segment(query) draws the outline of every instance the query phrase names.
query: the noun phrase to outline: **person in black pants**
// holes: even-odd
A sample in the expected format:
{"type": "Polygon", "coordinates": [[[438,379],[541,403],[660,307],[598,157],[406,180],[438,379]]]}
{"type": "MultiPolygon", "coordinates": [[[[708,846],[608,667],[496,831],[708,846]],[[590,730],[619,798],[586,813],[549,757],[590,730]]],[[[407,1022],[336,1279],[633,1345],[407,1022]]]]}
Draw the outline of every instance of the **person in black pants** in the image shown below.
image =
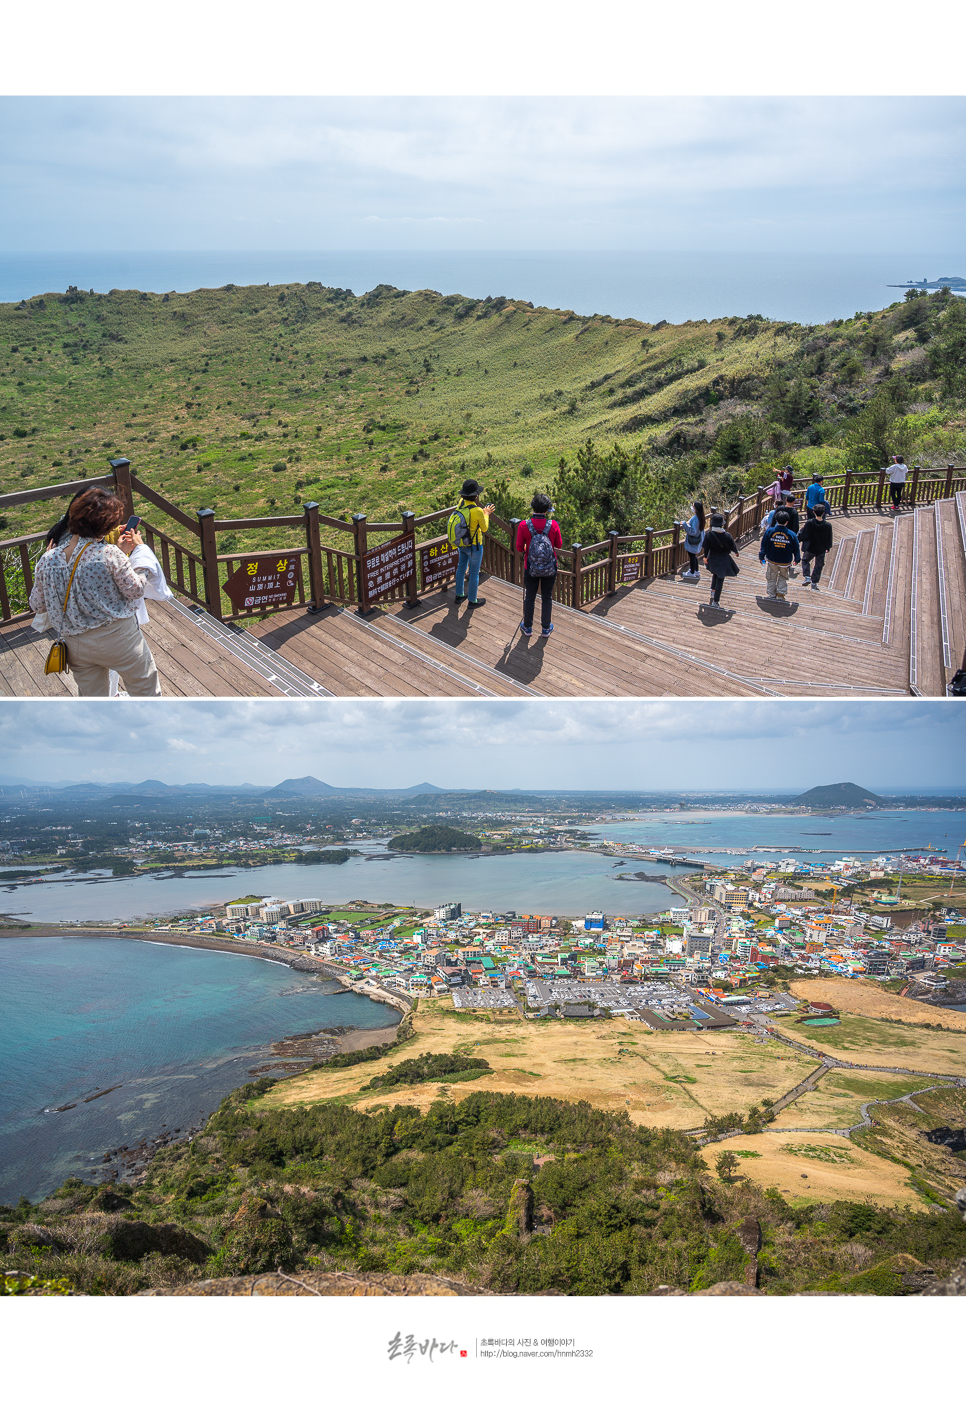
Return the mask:
{"type": "Polygon", "coordinates": [[[524,601],[523,620],[520,626],[521,634],[531,637],[536,596],[538,588],[541,594],[541,635],[547,638],[553,630],[552,613],[553,588],[556,576],[556,553],[563,545],[559,524],[549,518],[552,507],[551,499],[545,493],[535,493],[531,505],[531,517],[518,523],[516,550],[524,556],[524,601]],[[533,540],[542,537],[542,541],[534,548],[533,540]]]}
{"type": "Polygon", "coordinates": [[[706,565],[712,577],[712,589],[709,607],[715,610],[721,609],[720,598],[725,577],[739,574],[738,565],[730,558],[739,554],[738,548],[732,536],[724,527],[723,514],[715,513],[711,517],[711,527],[705,534],[703,542],[703,553],[706,565]]]}
{"type": "Polygon", "coordinates": [[[814,517],[806,522],[799,535],[802,557],[803,585],[817,590],[823,571],[827,553],[831,548],[833,541],[833,533],[831,523],[826,520],[825,506],[819,502],[814,509],[814,517]]]}

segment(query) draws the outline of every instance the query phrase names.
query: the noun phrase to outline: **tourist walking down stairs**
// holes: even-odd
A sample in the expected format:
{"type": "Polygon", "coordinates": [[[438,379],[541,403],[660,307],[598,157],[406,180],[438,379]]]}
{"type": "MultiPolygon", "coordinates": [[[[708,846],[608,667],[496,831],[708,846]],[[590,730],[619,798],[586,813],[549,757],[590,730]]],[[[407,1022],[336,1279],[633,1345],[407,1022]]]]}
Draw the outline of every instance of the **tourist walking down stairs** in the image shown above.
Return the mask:
{"type": "Polygon", "coordinates": [[[694,501],[693,506],[693,514],[685,526],[684,544],[687,555],[687,567],[681,576],[690,583],[698,583],[700,579],[700,558],[706,523],[705,509],[702,501],[694,501]]]}
{"type": "Polygon", "coordinates": [[[526,637],[531,637],[536,596],[538,588],[541,594],[541,635],[547,638],[553,630],[552,615],[553,588],[557,571],[556,551],[562,548],[563,542],[559,524],[549,518],[552,507],[551,499],[545,493],[536,493],[531,501],[531,518],[519,521],[515,549],[524,555],[524,608],[520,631],[526,637]]]}
{"type": "Polygon", "coordinates": [[[721,609],[720,598],[725,578],[739,574],[739,567],[732,557],[740,553],[732,536],[724,527],[724,516],[719,513],[713,513],[710,520],[710,529],[704,533],[703,554],[706,565],[712,577],[712,589],[709,607],[714,610],[721,609]]]}
{"type": "Polygon", "coordinates": [[[788,577],[792,562],[799,563],[801,558],[798,538],[788,525],[788,512],[780,509],[776,514],[774,524],[766,531],[761,540],[759,550],[759,559],[766,569],[766,597],[772,600],[786,598],[788,577]]]}
{"type": "Polygon", "coordinates": [[[814,589],[818,588],[828,552],[833,545],[833,533],[831,523],[825,519],[825,507],[819,503],[814,510],[814,517],[806,522],[799,533],[799,542],[802,554],[803,585],[814,589]]]}

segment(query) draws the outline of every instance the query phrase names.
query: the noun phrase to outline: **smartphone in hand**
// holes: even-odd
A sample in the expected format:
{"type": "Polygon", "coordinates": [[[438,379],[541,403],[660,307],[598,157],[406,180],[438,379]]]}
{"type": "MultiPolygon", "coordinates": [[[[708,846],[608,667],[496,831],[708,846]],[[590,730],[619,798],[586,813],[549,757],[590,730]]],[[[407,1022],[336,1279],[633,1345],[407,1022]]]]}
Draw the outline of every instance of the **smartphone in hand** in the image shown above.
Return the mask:
{"type": "Polygon", "coordinates": [[[124,532],[136,530],[140,524],[142,519],[137,515],[132,515],[129,518],[123,529],[124,532]]]}

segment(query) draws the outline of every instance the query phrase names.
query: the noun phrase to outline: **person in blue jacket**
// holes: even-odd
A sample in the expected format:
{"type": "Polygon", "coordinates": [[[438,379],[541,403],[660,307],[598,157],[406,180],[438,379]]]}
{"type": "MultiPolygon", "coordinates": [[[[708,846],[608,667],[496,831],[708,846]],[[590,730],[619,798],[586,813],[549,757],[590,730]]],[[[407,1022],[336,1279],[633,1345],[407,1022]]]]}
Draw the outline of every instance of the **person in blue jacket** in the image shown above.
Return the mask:
{"type": "Polygon", "coordinates": [[[759,549],[759,561],[766,566],[766,598],[773,600],[786,598],[789,570],[792,562],[799,563],[801,558],[798,537],[789,527],[787,511],[779,510],[776,514],[775,522],[762,536],[759,549]]]}
{"type": "Polygon", "coordinates": [[[822,503],[828,516],[829,511],[829,504],[826,498],[821,475],[813,474],[811,482],[806,491],[805,503],[807,520],[814,519],[814,509],[817,503],[822,503]]]}

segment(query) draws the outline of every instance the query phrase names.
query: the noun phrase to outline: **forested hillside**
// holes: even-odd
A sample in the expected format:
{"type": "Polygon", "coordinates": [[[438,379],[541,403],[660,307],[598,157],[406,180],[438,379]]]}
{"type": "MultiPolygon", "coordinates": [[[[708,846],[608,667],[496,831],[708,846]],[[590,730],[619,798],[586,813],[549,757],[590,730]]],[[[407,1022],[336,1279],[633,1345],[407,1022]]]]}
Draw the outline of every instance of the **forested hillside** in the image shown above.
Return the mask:
{"type": "MultiPolygon", "coordinates": [[[[449,504],[464,474],[477,475],[505,515],[519,511],[536,486],[550,489],[567,538],[599,539],[605,530],[666,525],[698,489],[713,502],[729,501],[772,478],[773,465],[792,459],[799,470],[879,467],[894,450],[935,465],[963,452],[966,378],[966,304],[951,293],[911,293],[889,308],[816,327],[770,321],[759,315],[669,325],[574,314],[497,296],[481,300],[381,286],[362,296],[312,283],[160,294],[131,291],[94,294],[75,289],[0,307],[0,484],[6,492],[101,472],[109,456],[125,453],[145,480],[187,511],[211,505],[222,518],[290,513],[310,498],[335,517],[366,510],[371,519],[393,519],[404,507],[420,512],[449,504]]],[[[45,505],[6,511],[5,535],[35,527],[53,514],[45,505]]],[[[222,551],[248,543],[221,536],[222,551]]]]}
{"type": "MultiPolygon", "coordinates": [[[[439,1273],[498,1293],[641,1294],[666,1284],[693,1291],[753,1273],[766,1294],[785,1295],[801,1291],[885,1295],[913,1292],[934,1272],[947,1275],[963,1251],[966,1232],[956,1211],[938,1205],[930,1212],[878,1208],[871,1202],[789,1204],[777,1190],[763,1191],[724,1162],[716,1179],[706,1172],[694,1143],[679,1131],[647,1129],[581,1102],[475,1092],[455,1104],[444,1087],[425,1115],[410,1106],[375,1106],[369,1115],[334,1101],[290,1110],[267,1109],[259,1098],[272,1084],[266,1079],[232,1093],[195,1139],[159,1150],[141,1184],[97,1187],[74,1177],[42,1204],[0,1208],[0,1252],[10,1291],[34,1289],[124,1295],[147,1287],[264,1271],[334,1270],[439,1273]],[[749,1222],[763,1239],[756,1262],[745,1249],[749,1222]]],[[[443,1082],[486,1073],[481,1058],[467,1070],[443,1075],[443,1082]]]]}

